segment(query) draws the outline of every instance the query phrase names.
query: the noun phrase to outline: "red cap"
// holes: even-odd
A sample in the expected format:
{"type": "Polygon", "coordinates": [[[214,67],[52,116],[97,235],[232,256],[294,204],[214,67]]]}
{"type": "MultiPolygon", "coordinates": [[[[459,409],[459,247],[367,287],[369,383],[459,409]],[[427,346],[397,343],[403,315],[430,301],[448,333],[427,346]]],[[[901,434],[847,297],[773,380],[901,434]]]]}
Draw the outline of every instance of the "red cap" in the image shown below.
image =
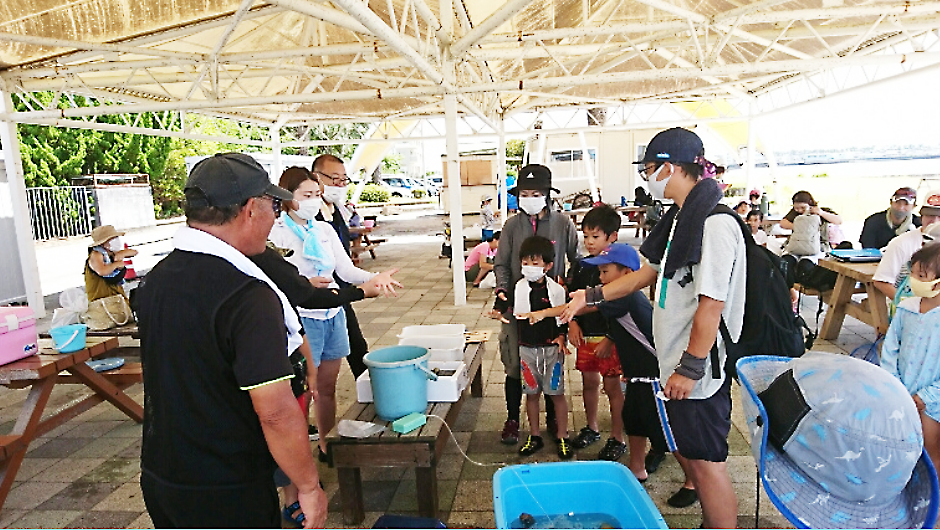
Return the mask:
{"type": "Polygon", "coordinates": [[[909,187],[902,187],[897,190],[894,194],[892,198],[892,202],[900,200],[906,200],[910,204],[916,203],[916,191],[909,187]]]}

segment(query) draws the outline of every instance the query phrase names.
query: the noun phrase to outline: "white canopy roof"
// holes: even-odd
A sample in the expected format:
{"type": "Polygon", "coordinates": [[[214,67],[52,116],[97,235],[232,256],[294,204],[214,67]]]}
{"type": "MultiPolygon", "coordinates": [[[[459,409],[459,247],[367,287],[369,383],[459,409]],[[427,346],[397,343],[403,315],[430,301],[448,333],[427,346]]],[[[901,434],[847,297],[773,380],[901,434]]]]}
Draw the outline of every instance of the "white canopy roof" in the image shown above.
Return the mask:
{"type": "Polygon", "coordinates": [[[3,117],[38,123],[59,118],[140,111],[191,110],[267,124],[287,125],[317,121],[357,121],[443,114],[443,94],[457,93],[460,113],[473,115],[491,125],[500,117],[552,106],[612,106],[642,102],[725,98],[756,101],[780,87],[839,67],[891,66],[893,73],[939,62],[940,0],[815,0],[483,0],[428,3],[424,0],[271,0],[266,3],[253,0],[11,0],[0,5],[0,88],[13,93],[44,91],[80,94],[131,105],[100,108],[44,109],[41,103],[26,97],[33,111],[3,117]]]}

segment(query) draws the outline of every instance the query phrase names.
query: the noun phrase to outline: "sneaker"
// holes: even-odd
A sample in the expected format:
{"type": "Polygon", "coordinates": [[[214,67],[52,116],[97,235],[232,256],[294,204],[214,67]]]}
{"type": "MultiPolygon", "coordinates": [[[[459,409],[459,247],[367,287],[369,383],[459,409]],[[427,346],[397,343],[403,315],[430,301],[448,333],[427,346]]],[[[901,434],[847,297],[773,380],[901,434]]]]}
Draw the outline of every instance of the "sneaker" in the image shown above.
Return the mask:
{"type": "Polygon", "coordinates": [[[626,444],[610,437],[599,453],[597,458],[600,460],[613,461],[619,460],[625,453],[627,449],[626,444]]]}
{"type": "Polygon", "coordinates": [[[516,420],[506,420],[501,435],[501,443],[508,445],[513,445],[519,442],[519,422],[516,420]]]}
{"type": "Polygon", "coordinates": [[[677,508],[682,508],[690,506],[698,500],[697,492],[693,489],[682,487],[666,501],[668,505],[677,508]]]}
{"type": "Polygon", "coordinates": [[[601,439],[601,435],[589,427],[585,426],[580,431],[578,435],[572,443],[575,449],[583,449],[596,442],[601,439]]]}
{"type": "Polygon", "coordinates": [[[529,435],[524,445],[520,448],[519,453],[522,456],[529,456],[533,454],[544,447],[544,444],[542,440],[541,436],[529,435]]]}
{"type": "Polygon", "coordinates": [[[309,441],[318,441],[319,439],[319,433],[317,427],[314,425],[308,425],[308,433],[309,441]]]}
{"type": "Polygon", "coordinates": [[[557,453],[560,459],[565,460],[569,460],[574,456],[574,452],[572,444],[569,438],[562,438],[558,440],[558,446],[557,453]]]}
{"type": "Polygon", "coordinates": [[[650,474],[656,472],[659,468],[665,459],[666,453],[662,452],[658,452],[650,451],[645,458],[645,467],[646,471],[650,474]]]}
{"type": "Polygon", "coordinates": [[[557,444],[559,440],[557,436],[558,429],[557,420],[553,417],[546,417],[546,430],[550,438],[557,444]]]}

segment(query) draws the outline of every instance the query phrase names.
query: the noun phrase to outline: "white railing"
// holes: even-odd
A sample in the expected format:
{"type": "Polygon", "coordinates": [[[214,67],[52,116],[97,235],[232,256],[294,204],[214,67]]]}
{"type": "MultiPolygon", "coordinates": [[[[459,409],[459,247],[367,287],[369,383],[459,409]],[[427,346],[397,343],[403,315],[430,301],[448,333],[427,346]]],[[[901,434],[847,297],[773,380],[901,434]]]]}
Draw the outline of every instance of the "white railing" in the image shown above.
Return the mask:
{"type": "Polygon", "coordinates": [[[34,240],[42,240],[89,235],[93,227],[93,214],[94,201],[91,191],[84,187],[70,186],[46,187],[27,188],[27,201],[30,213],[31,224],[34,240]]]}

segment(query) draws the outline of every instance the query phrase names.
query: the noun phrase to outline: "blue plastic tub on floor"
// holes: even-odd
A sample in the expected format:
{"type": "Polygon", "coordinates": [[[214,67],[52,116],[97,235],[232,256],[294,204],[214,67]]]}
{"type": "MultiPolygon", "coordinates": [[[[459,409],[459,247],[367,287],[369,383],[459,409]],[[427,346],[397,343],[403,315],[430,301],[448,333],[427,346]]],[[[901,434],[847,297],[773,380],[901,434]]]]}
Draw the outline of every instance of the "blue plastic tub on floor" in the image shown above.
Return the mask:
{"type": "Polygon", "coordinates": [[[668,528],[660,513],[642,486],[627,467],[615,462],[597,461],[569,462],[517,465],[504,468],[495,473],[493,483],[496,526],[502,529],[512,528],[521,514],[526,513],[536,517],[574,513],[579,514],[604,514],[614,517],[622,528],[668,528]]]}

